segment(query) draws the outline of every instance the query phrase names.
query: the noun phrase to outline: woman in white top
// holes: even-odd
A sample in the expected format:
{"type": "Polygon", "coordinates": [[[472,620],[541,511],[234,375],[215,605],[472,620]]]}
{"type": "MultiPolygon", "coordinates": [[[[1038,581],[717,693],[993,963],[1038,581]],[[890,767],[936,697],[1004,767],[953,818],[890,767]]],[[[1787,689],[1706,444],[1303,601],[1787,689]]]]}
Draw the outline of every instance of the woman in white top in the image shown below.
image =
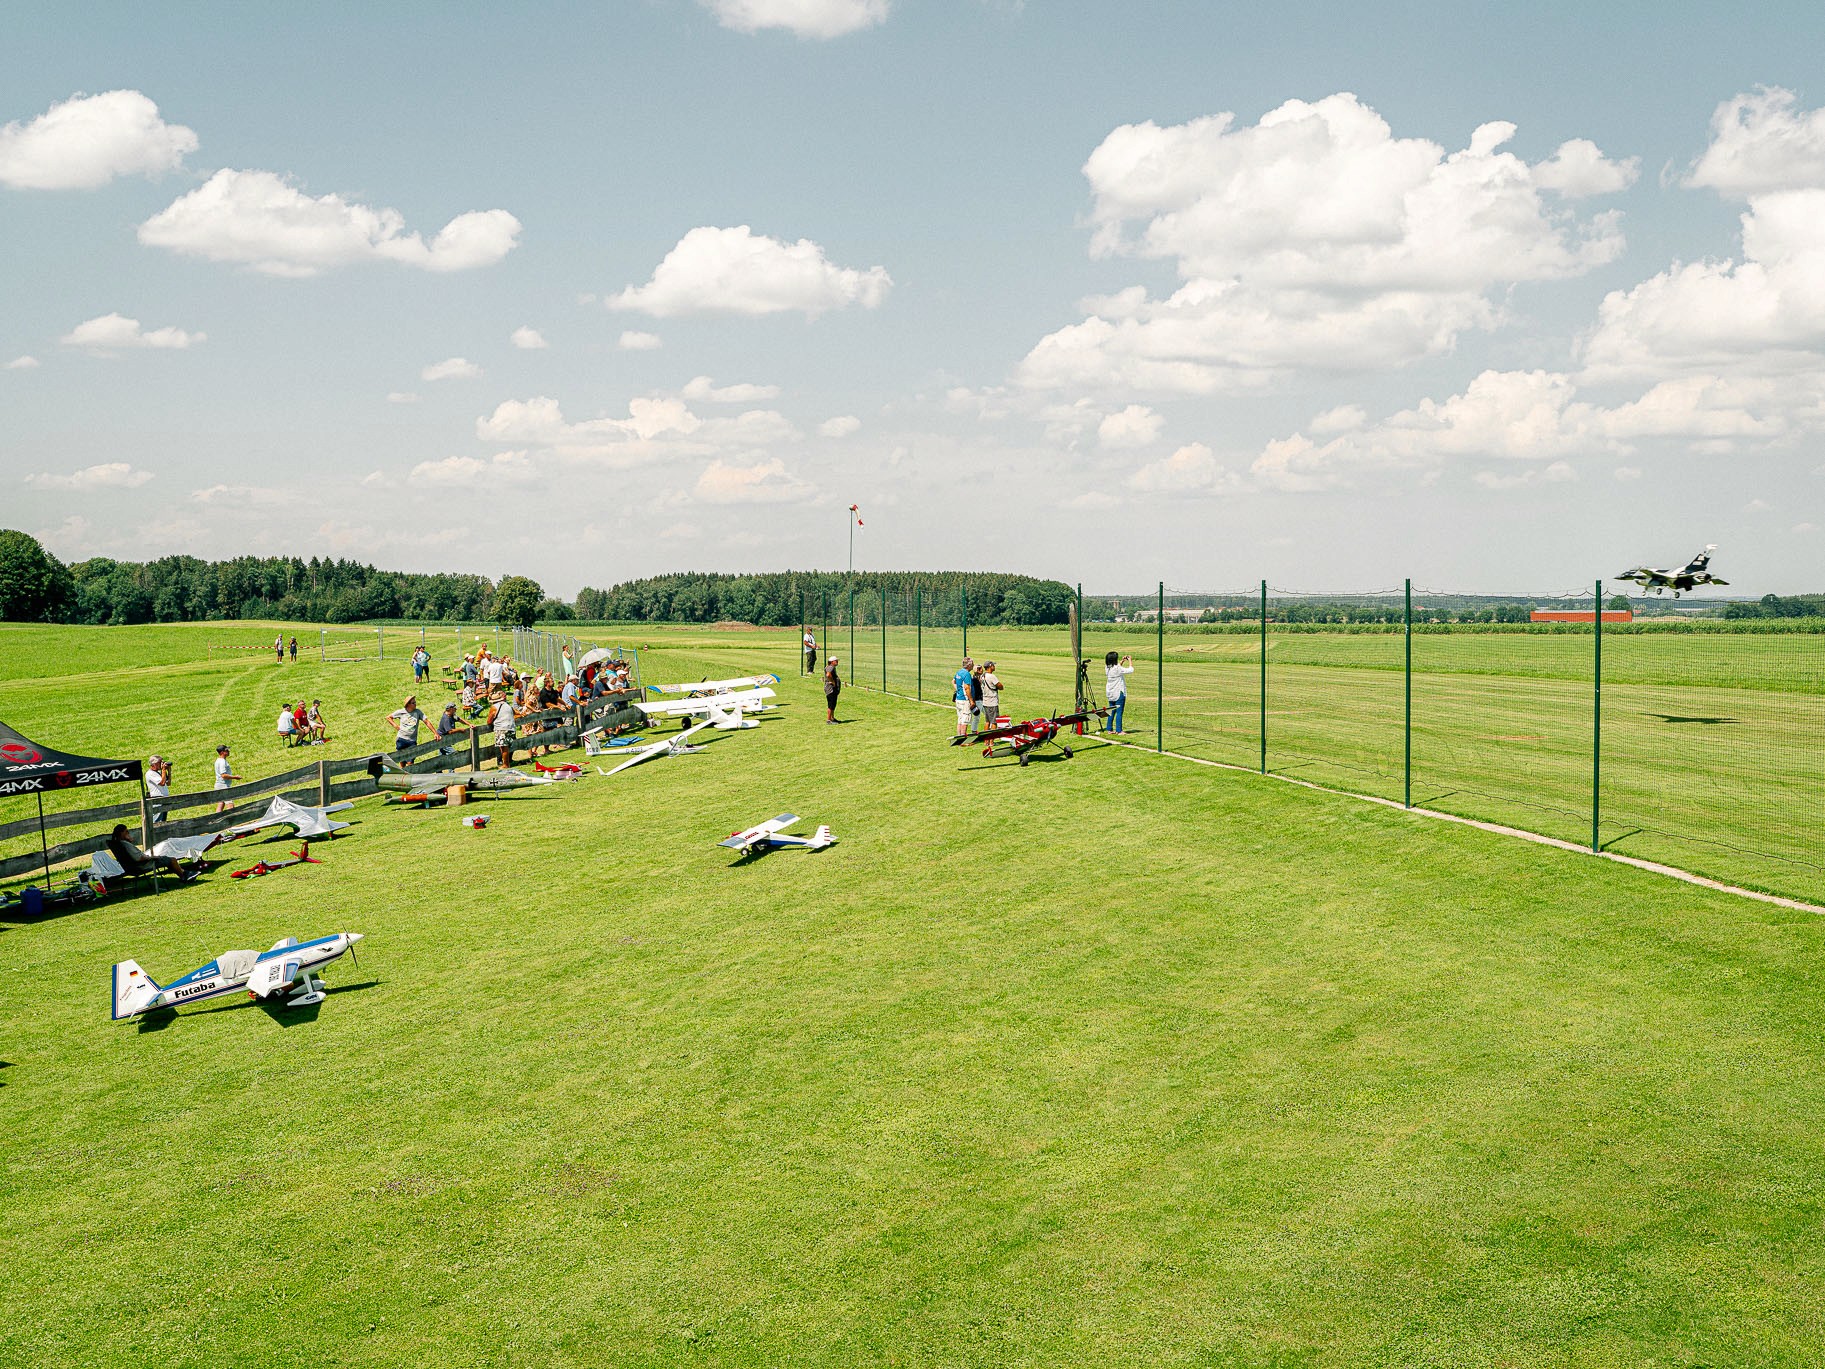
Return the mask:
{"type": "Polygon", "coordinates": [[[1109,711],[1104,721],[1103,731],[1122,736],[1126,689],[1126,677],[1135,671],[1129,656],[1118,656],[1116,652],[1110,650],[1105,656],[1106,678],[1106,697],[1109,711]]]}

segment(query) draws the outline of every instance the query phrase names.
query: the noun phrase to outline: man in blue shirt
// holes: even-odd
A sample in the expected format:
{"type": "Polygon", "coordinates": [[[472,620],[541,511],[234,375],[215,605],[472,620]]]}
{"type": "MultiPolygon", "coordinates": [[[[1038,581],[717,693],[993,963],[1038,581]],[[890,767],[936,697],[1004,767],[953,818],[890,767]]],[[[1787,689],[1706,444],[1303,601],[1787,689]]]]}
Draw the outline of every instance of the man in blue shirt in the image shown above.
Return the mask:
{"type": "Polygon", "coordinates": [[[956,735],[962,737],[969,731],[973,717],[972,681],[974,670],[974,662],[966,656],[953,678],[953,689],[957,720],[956,735]]]}

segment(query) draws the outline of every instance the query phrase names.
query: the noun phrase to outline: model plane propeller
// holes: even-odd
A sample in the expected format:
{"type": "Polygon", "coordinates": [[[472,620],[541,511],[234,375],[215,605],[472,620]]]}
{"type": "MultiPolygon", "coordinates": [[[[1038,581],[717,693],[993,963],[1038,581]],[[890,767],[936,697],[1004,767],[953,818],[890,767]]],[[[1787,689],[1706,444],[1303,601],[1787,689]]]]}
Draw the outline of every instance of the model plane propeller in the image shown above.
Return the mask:
{"type": "Polygon", "coordinates": [[[158,984],[132,959],[114,964],[112,971],[112,1018],[116,1020],[232,993],[243,988],[256,1001],[283,995],[280,1006],[301,1007],[323,1002],[326,994],[316,969],[347,953],[355,964],[354,946],[365,934],[341,932],[302,943],[292,937],[283,938],[265,953],[249,949],[224,952],[211,962],[168,984],[158,984]]]}
{"type": "Polygon", "coordinates": [[[1615,579],[1638,582],[1645,590],[1658,594],[1670,588],[1677,600],[1681,593],[1703,585],[1727,586],[1729,582],[1724,581],[1710,573],[1708,569],[1711,553],[1716,550],[1716,544],[1710,544],[1679,569],[1666,569],[1638,566],[1619,574],[1615,579]]]}
{"type": "Polygon", "coordinates": [[[739,850],[744,857],[764,854],[773,850],[794,849],[809,851],[823,850],[837,842],[829,826],[821,824],[810,837],[785,833],[784,829],[800,821],[796,814],[784,813],[770,820],[736,833],[718,843],[719,846],[739,850]]]}
{"type": "Polygon", "coordinates": [[[1045,745],[1056,745],[1068,760],[1074,753],[1071,748],[1056,739],[1063,729],[1080,725],[1092,717],[1104,714],[1106,709],[1093,709],[1061,716],[1033,719],[987,729],[976,733],[953,738],[950,745],[959,746],[974,743],[986,743],[982,752],[987,759],[1015,756],[1022,767],[1028,763],[1032,752],[1045,745]]]}

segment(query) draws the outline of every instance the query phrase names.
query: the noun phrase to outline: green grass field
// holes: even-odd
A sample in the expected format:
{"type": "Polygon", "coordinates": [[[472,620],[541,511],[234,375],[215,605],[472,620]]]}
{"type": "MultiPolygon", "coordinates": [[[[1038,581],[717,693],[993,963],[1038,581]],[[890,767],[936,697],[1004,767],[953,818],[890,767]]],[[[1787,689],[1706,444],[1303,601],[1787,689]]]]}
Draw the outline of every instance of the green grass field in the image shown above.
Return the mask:
{"type": "MultiPolygon", "coordinates": [[[[1609,633],[1604,644],[1602,811],[1598,832],[1605,849],[1688,868],[1723,880],[1817,901],[1825,899],[1825,634],[1609,633]]],[[[1414,635],[1412,800],[1420,805],[1585,843],[1591,839],[1592,638],[1585,632],[1425,632],[1414,635]]],[[[1397,633],[1269,631],[1266,765],[1270,771],[1397,801],[1406,795],[1403,641],[1397,633]]],[[[1261,761],[1261,643],[1254,633],[1167,632],[1163,740],[1166,750],[1253,768],[1261,761]]],[[[831,633],[857,681],[944,700],[963,645],[960,629],[925,632],[922,662],[911,631],[874,627],[831,633]]],[[[1073,676],[1064,630],[976,628],[968,639],[973,657],[996,659],[1016,710],[1043,711],[1070,701],[1073,676]]],[[[1108,649],[1133,654],[1128,711],[1131,739],[1151,747],[1159,736],[1160,658],[1151,627],[1086,630],[1083,650],[1099,660],[1108,649]]],[[[1093,697],[1101,701],[1101,670],[1092,670],[1093,697]]]]}
{"type": "MultiPolygon", "coordinates": [[[[0,921],[7,1144],[0,1363],[599,1365],[1798,1365],[1816,1363],[1825,1323],[1825,1007],[1817,991],[1825,922],[1601,861],[1321,793],[1090,742],[1075,760],[1018,768],[946,746],[946,713],[852,689],[833,729],[810,682],[787,676],[782,713],[691,756],[485,805],[487,830],[365,799],[324,863],[241,885],[223,876],[34,922],[0,921]],[[359,968],[337,962],[322,1010],[289,1016],[226,1000],[144,1028],[106,1018],[107,965],[127,955],[170,978],[228,948],[339,930],[367,932],[359,968]],[[838,832],[836,849],[731,866],[717,838],[787,807],[838,832]]],[[[404,662],[297,668],[188,662],[170,627],[109,639],[155,663],[56,681],[57,663],[97,649],[82,634],[4,635],[8,721],[60,743],[128,754],[207,742],[251,712],[249,747],[288,670],[352,719],[394,705],[404,662]]],[[[648,679],[783,668],[791,637],[640,629],[648,679]]],[[[1050,706],[1035,657],[1016,701],[1050,706]]]]}

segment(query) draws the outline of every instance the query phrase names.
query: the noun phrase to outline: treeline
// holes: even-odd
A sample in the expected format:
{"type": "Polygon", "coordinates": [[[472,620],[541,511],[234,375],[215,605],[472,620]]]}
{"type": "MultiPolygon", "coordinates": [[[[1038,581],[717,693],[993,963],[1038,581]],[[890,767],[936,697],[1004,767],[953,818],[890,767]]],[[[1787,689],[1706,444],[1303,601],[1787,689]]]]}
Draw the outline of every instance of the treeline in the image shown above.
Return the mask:
{"type": "Polygon", "coordinates": [[[1733,602],[1725,606],[1724,617],[1732,619],[1825,617],[1825,594],[1807,594],[1792,596],[1768,594],[1755,603],[1733,602]]]}
{"type": "Polygon", "coordinates": [[[588,620],[707,623],[737,621],[769,626],[847,622],[853,597],[857,621],[879,623],[885,592],[889,621],[911,623],[915,611],[932,626],[954,626],[961,622],[965,596],[970,624],[1059,624],[1067,622],[1073,592],[1061,582],[993,572],[786,572],[753,574],[678,573],[626,582],[607,589],[584,588],[574,604],[577,617],[588,620]]]}

